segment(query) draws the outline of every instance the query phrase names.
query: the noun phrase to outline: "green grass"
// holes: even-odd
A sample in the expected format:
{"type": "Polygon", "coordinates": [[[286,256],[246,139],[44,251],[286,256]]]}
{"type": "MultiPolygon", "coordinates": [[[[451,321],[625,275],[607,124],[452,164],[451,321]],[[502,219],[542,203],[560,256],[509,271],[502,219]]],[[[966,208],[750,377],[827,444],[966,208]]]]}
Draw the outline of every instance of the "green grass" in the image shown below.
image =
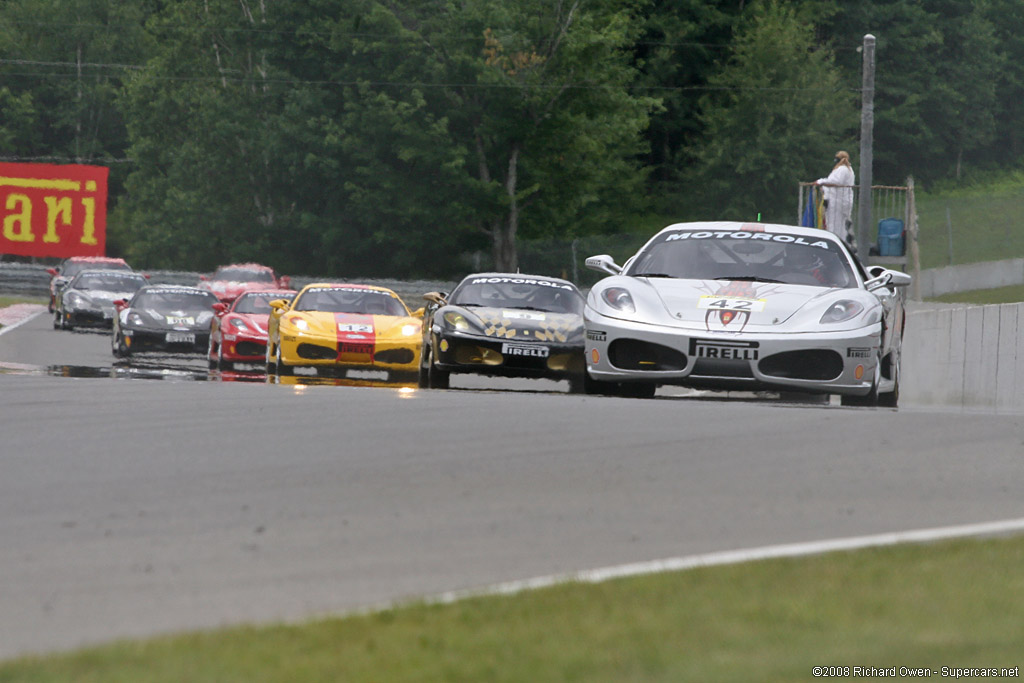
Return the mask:
{"type": "Polygon", "coordinates": [[[981,183],[963,188],[926,191],[918,188],[915,192],[919,221],[919,245],[922,268],[932,268],[950,265],[950,231],[952,235],[952,265],[1024,257],[1024,231],[1021,220],[1024,215],[1024,173],[1015,173],[988,179],[981,183]]]}
{"type": "Polygon", "coordinates": [[[947,303],[962,303],[983,305],[988,304],[1015,303],[1024,302],[1024,285],[1013,285],[994,289],[976,290],[951,293],[935,297],[931,300],[947,303]]]}
{"type": "Polygon", "coordinates": [[[0,308],[2,308],[16,304],[23,303],[29,303],[46,305],[49,301],[44,297],[20,297],[0,296],[0,308]]]}
{"type": "Polygon", "coordinates": [[[584,681],[588,683],[663,681],[808,681],[813,666],[1008,667],[1024,665],[1024,536],[889,547],[800,558],[772,560],[623,579],[595,585],[572,584],[505,597],[481,597],[446,605],[413,605],[369,615],[323,620],[303,625],[233,629],[111,645],[69,654],[0,662],[0,681],[101,683],[216,682],[489,682],[584,681]]]}

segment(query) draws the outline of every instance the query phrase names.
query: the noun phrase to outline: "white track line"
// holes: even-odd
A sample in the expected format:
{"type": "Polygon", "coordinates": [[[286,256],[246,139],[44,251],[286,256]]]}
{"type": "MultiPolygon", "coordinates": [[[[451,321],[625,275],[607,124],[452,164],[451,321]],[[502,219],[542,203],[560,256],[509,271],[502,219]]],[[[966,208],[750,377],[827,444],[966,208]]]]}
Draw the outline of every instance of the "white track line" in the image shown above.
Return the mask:
{"type": "Polygon", "coordinates": [[[42,314],[46,310],[44,309],[31,314],[27,317],[20,320],[14,323],[0,327],[0,336],[28,322],[42,314]]]}
{"type": "Polygon", "coordinates": [[[805,556],[836,551],[862,549],[908,543],[920,543],[964,537],[992,535],[1024,531],[1024,518],[983,523],[889,533],[874,535],[770,546],[741,550],[728,551],[628,564],[564,574],[545,576],[503,583],[483,588],[446,592],[425,600],[432,604],[446,604],[472,597],[492,595],[511,595],[527,590],[538,589],[571,582],[597,583],[617,578],[644,575],[660,572],[674,571],[776,558],[805,556]]]}

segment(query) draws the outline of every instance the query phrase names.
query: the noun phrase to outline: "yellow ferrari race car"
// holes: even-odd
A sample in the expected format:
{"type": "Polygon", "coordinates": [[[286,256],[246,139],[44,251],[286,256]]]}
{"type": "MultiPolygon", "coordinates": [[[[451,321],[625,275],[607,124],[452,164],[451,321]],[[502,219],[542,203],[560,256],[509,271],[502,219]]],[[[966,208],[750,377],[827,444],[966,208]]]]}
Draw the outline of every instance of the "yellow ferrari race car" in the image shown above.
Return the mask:
{"type": "Polygon", "coordinates": [[[349,369],[387,370],[389,380],[407,379],[417,374],[420,359],[421,321],[422,310],[411,313],[399,296],[389,289],[367,285],[328,283],[314,283],[306,286],[289,302],[283,299],[270,302],[272,312],[268,321],[268,337],[266,361],[268,374],[289,375],[298,367],[312,367],[340,374],[349,369]]]}

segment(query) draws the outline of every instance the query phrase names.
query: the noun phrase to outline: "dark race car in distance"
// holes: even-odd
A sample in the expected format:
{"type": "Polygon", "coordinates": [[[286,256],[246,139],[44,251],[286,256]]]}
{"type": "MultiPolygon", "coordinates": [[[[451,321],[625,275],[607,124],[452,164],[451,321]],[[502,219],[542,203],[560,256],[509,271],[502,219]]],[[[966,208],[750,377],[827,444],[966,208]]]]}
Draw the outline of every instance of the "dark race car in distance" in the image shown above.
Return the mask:
{"type": "Polygon", "coordinates": [[[146,278],[141,274],[132,271],[114,270],[84,270],[79,272],[65,285],[56,292],[53,325],[55,329],[73,329],[77,327],[90,327],[111,328],[116,314],[115,301],[130,298],[141,288],[147,284],[146,278]]]}
{"type": "Polygon", "coordinates": [[[48,311],[53,314],[56,301],[56,294],[72,277],[82,270],[95,269],[133,271],[124,259],[112,257],[91,257],[70,257],[61,262],[56,268],[48,268],[47,272],[52,276],[49,285],[50,294],[48,311]]]}
{"type": "Polygon", "coordinates": [[[419,383],[423,387],[448,388],[451,373],[471,373],[494,376],[567,379],[573,392],[582,391],[584,375],[583,296],[575,285],[563,279],[512,273],[478,273],[464,278],[450,294],[432,292],[423,296],[430,303],[425,309],[419,383]]]}
{"type": "Polygon", "coordinates": [[[243,292],[229,303],[220,302],[214,305],[215,314],[211,321],[211,326],[208,358],[210,367],[228,371],[237,363],[258,363],[262,367],[266,360],[267,330],[268,319],[271,312],[270,301],[275,300],[291,301],[297,292],[291,290],[254,290],[243,292]]]}
{"type": "Polygon", "coordinates": [[[114,319],[112,341],[112,350],[115,357],[126,357],[140,352],[200,353],[205,354],[208,350],[211,319],[214,314],[213,305],[219,302],[212,293],[195,287],[171,285],[151,285],[142,288],[128,301],[120,300],[115,302],[118,312],[114,319]]]}
{"type": "Polygon", "coordinates": [[[219,266],[211,276],[202,275],[197,286],[202,289],[210,291],[216,295],[223,302],[231,301],[244,291],[258,289],[291,290],[290,278],[279,274],[271,267],[256,263],[243,263],[219,266]]]}

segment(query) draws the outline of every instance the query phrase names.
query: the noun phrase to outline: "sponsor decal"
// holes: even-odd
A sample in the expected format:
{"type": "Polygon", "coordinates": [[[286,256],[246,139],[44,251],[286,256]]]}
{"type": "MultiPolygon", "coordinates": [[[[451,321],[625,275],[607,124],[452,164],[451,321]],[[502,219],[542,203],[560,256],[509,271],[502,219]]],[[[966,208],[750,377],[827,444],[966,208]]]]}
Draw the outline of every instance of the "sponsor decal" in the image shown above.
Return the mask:
{"type": "Polygon", "coordinates": [[[847,350],[847,358],[870,358],[873,350],[868,347],[849,347],[847,350]]]}
{"type": "Polygon", "coordinates": [[[697,308],[703,310],[711,310],[747,312],[761,312],[765,310],[766,299],[754,299],[742,297],[732,297],[717,295],[702,295],[698,301],[697,308]]]}
{"type": "Polygon", "coordinates": [[[546,315],[543,313],[521,310],[506,310],[502,309],[501,314],[503,319],[516,320],[542,321],[546,320],[546,315]]]}
{"type": "Polygon", "coordinates": [[[825,249],[830,249],[830,242],[823,240],[816,240],[802,236],[779,233],[758,232],[749,230],[731,231],[712,231],[684,231],[672,233],[667,236],[665,241],[715,239],[745,239],[797,244],[825,249]]]}
{"type": "Polygon", "coordinates": [[[348,323],[338,323],[338,332],[357,333],[374,333],[373,325],[348,323]]]}
{"type": "Polygon", "coordinates": [[[690,341],[690,355],[700,358],[704,358],[724,360],[758,360],[759,354],[759,342],[716,340],[693,338],[690,341]]]}
{"type": "Polygon", "coordinates": [[[765,304],[765,296],[776,292],[777,288],[767,288],[759,291],[753,282],[736,280],[728,282],[713,292],[706,288],[710,296],[702,296],[698,304],[698,309],[706,309],[705,321],[707,330],[741,332],[749,321],[751,313],[764,311],[765,304]],[[715,303],[722,300],[726,303],[715,303]],[[731,301],[736,305],[729,305],[731,301]],[[748,306],[745,302],[750,302],[748,306]]]}
{"type": "Polygon", "coordinates": [[[573,290],[573,286],[557,282],[532,278],[493,277],[478,277],[471,280],[470,284],[501,284],[505,283],[512,284],[523,284],[557,288],[569,290],[573,290]]]}
{"type": "Polygon", "coordinates": [[[341,342],[338,347],[339,353],[346,354],[352,354],[369,355],[373,354],[374,344],[364,344],[348,342],[341,342]]]}
{"type": "Polygon", "coordinates": [[[191,326],[195,324],[195,318],[187,316],[171,316],[169,314],[166,318],[168,324],[171,325],[191,326]]]}
{"type": "Polygon", "coordinates": [[[341,286],[325,286],[323,287],[312,287],[304,291],[308,293],[333,292],[341,291],[341,292],[365,294],[372,294],[394,298],[398,297],[389,291],[366,288],[341,286]]]}
{"type": "Polygon", "coordinates": [[[605,331],[591,330],[587,330],[586,335],[587,339],[597,341],[606,341],[607,337],[607,333],[605,331]]]}
{"type": "Polygon", "coordinates": [[[447,352],[450,346],[448,340],[444,339],[442,339],[439,346],[440,346],[440,350],[443,352],[447,352]]]}
{"type": "Polygon", "coordinates": [[[501,351],[503,355],[532,357],[545,358],[549,357],[549,348],[545,346],[512,344],[507,342],[502,344],[501,351]]]}
{"type": "Polygon", "coordinates": [[[105,255],[105,240],[108,168],[99,166],[16,163],[0,163],[0,253],[42,257],[101,256],[105,255]]]}
{"type": "MultiPolygon", "coordinates": [[[[337,348],[340,354],[351,354],[361,356],[372,356],[376,341],[375,329],[373,325],[373,316],[368,314],[334,313],[336,330],[337,348]]],[[[355,291],[362,292],[371,290],[351,289],[355,291]]],[[[341,288],[330,288],[336,291],[341,288]]]]}
{"type": "Polygon", "coordinates": [[[593,364],[598,364],[600,360],[600,355],[598,350],[595,348],[591,350],[591,359],[593,364]]]}

